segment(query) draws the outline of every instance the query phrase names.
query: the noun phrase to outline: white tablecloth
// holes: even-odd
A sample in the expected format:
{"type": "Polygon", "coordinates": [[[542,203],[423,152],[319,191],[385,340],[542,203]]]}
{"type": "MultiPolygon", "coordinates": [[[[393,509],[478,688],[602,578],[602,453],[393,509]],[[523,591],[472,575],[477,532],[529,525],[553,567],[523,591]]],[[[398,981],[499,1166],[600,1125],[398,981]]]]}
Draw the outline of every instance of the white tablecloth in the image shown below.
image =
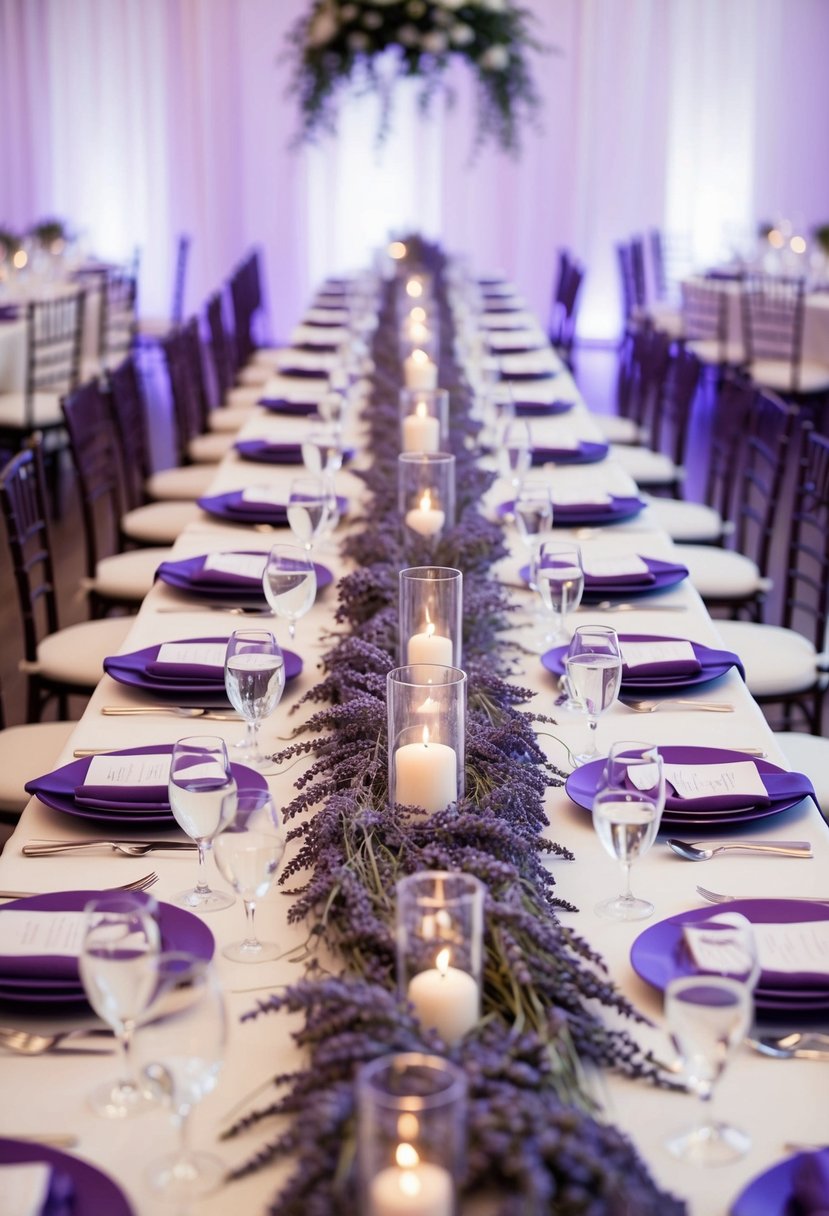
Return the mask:
{"type": "MultiPolygon", "coordinates": [[[[717,1098],[720,1114],[739,1122],[753,1137],[751,1154],[733,1166],[705,1170],[677,1163],[663,1147],[665,1136],[694,1118],[696,1098],[659,1091],[646,1084],[603,1075],[596,1082],[608,1116],[631,1136],[660,1185],[687,1199],[691,1216],[724,1216],[744,1183],[783,1155],[785,1141],[822,1141],[829,1116],[829,1087],[821,1064],[763,1059],[744,1047],[725,1073],[717,1098]]],[[[138,1216],[152,1216],[165,1209],[150,1193],[141,1175],[148,1161],[170,1146],[168,1115],[158,1110],[121,1123],[97,1119],[84,1104],[93,1085],[115,1074],[115,1056],[19,1058],[0,1052],[3,1093],[15,1097],[0,1106],[0,1135],[72,1131],[79,1137],[78,1154],[110,1172],[127,1192],[138,1216]]],[[[241,934],[243,913],[239,903],[207,918],[217,942],[216,966],[227,996],[231,1035],[219,1088],[194,1112],[193,1142],[218,1152],[230,1167],[240,1164],[265,1140],[270,1130],[257,1128],[235,1141],[216,1142],[232,1110],[272,1075],[298,1063],[290,1037],[292,1018],[268,1016],[241,1025],[239,1019],[269,987],[298,979],[302,969],[286,959],[248,967],[222,958],[221,947],[241,934]]],[[[812,840],[815,860],[793,861],[734,854],[698,866],[678,859],[661,838],[633,871],[635,891],[655,902],[655,920],[701,905],[696,883],[742,895],[826,895],[829,835],[814,806],[807,802],[742,831],[744,835],[812,840]]],[[[573,850],[576,861],[549,861],[561,894],[581,909],[565,917],[604,957],[617,986],[654,1024],[630,1028],[662,1058],[672,1058],[662,1021],[661,996],[634,975],[628,951],[645,924],[615,924],[595,916],[596,901],[620,889],[620,868],[605,854],[594,835],[589,814],[572,804],[562,788],[547,795],[550,837],[573,850]]],[[[137,861],[93,855],[30,860],[20,855],[23,842],[35,838],[83,838],[97,834],[93,824],[60,815],[33,801],[0,859],[0,888],[38,891],[101,887],[156,869],[158,898],[169,899],[193,881],[194,855],[158,854],[137,861]]],[[[765,748],[771,761],[781,761],[763,717],[734,671],[712,688],[701,687],[694,697],[734,703],[733,714],[714,715],[670,706],[646,717],[617,704],[598,726],[600,746],[620,737],[658,743],[765,748]]],[[[129,689],[104,676],[77,729],[70,748],[110,748],[168,742],[199,729],[171,716],[102,717],[102,706],[141,704],[129,689]]],[[[616,615],[580,608],[577,621],[615,624],[620,630],[675,634],[718,645],[717,630],[688,582],[647,601],[639,611],[616,615]]],[[[238,616],[202,610],[165,585],[157,582],[140,610],[125,651],[166,639],[219,635],[240,624],[238,616]]],[[[263,731],[265,745],[276,749],[298,719],[291,711],[318,679],[317,658],[326,651],[337,589],[329,587],[298,626],[294,647],[303,657],[304,669],[263,731]]],[[[653,527],[647,512],[609,530],[576,529],[586,552],[629,551],[661,558],[677,554],[670,541],[653,527]]],[[[177,558],[232,548],[267,550],[272,534],[220,524],[206,516],[183,534],[174,547],[177,558]]],[[[202,1216],[263,1213],[276,1192],[282,1171],[270,1169],[234,1184],[197,1205],[202,1216]]],[[[292,469],[244,463],[231,453],[216,473],[216,492],[264,482],[287,487],[292,469]]],[[[276,891],[260,904],[256,919],[263,935],[278,937],[287,951],[304,941],[305,929],[286,925],[287,897],[276,891]]],[[[583,720],[564,714],[540,736],[550,759],[568,769],[568,747],[580,747],[585,731],[583,720]]],[[[555,682],[536,656],[528,655],[519,682],[538,691],[538,711],[554,714],[555,682]]],[[[596,431],[582,404],[566,419],[532,422],[534,442],[551,442],[564,426],[590,439],[596,431]]],[[[621,491],[632,488],[624,472],[607,464],[547,472],[552,481],[601,478],[621,491]]],[[[526,555],[513,536],[511,553],[496,572],[512,587],[516,602],[531,609],[533,599],[516,574],[526,555]]],[[[278,806],[290,799],[296,770],[269,778],[278,806]]],[[[363,492],[361,481],[345,470],[337,475],[338,489],[356,504],[363,492]]],[[[203,726],[232,742],[241,736],[241,724],[212,722],[203,726]]],[[[338,575],[346,568],[332,548],[317,555],[338,575]]],[[[492,490],[488,507],[509,496],[503,483],[492,490]]],[[[244,428],[249,436],[262,431],[259,415],[244,428]]],[[[520,620],[514,628],[518,638],[529,626],[520,620]]],[[[286,644],[287,631],[278,624],[277,633],[286,644]]]]}

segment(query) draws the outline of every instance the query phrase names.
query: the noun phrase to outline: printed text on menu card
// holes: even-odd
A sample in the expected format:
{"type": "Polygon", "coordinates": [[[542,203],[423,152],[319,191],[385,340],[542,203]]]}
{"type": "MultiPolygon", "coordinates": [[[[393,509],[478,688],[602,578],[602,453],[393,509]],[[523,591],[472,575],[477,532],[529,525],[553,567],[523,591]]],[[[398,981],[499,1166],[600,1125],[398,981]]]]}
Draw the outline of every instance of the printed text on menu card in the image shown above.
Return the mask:
{"type": "Polygon", "coordinates": [[[696,799],[736,794],[762,798],[768,794],[755,764],[750,761],[738,761],[731,763],[701,765],[679,764],[664,764],[665,777],[680,798],[696,799]]]}

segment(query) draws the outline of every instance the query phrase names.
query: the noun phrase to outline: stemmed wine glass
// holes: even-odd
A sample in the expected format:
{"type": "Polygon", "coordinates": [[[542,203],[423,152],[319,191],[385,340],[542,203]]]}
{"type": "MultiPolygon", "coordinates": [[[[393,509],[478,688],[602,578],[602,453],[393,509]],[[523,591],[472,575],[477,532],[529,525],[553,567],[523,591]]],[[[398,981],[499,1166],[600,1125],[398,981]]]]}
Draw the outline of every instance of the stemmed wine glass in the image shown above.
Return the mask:
{"type": "Polygon", "coordinates": [[[622,660],[618,637],[614,628],[602,626],[579,626],[575,631],[564,661],[569,694],[572,701],[579,703],[587,715],[589,728],[589,746],[585,752],[576,756],[578,763],[586,763],[599,757],[596,739],[599,716],[615,702],[621,684],[622,660]]]}
{"type": "Polygon", "coordinates": [[[544,481],[532,479],[523,482],[516,495],[513,511],[518,533],[525,546],[530,550],[539,543],[539,538],[551,530],[553,522],[553,505],[549,485],[544,481]]]}
{"type": "Polygon", "coordinates": [[[626,921],[644,919],[652,915],[654,908],[652,902],[632,896],[629,873],[633,862],[649,850],[658,832],[665,801],[665,781],[662,757],[654,745],[631,742],[616,742],[611,747],[593,804],[593,825],[607,853],[621,862],[625,876],[625,889],[623,893],[603,901],[596,906],[596,913],[613,919],[626,921]]]}
{"type": "Polygon", "coordinates": [[[259,962],[277,958],[283,950],[277,943],[259,941],[254,924],[256,901],[268,893],[274,882],[285,850],[286,838],[273,800],[267,790],[240,789],[234,800],[223,829],[214,842],[213,851],[219,871],[244,901],[247,924],[247,936],[240,942],[233,943],[223,948],[224,956],[239,962],[259,962]]]}
{"type": "Polygon", "coordinates": [[[209,963],[183,952],[165,952],[157,958],[155,999],[145,1012],[135,1036],[134,1051],[145,1093],[171,1110],[179,1131],[179,1148],[149,1166],[149,1180],[154,1189],[170,1200],[185,1201],[207,1194],[220,1184],[227,1168],[215,1155],[191,1150],[188,1140],[188,1120],[194,1106],[214,1089],[223,1063],[226,1038],[226,1017],[221,989],[209,963]]]}
{"type": "Polygon", "coordinates": [[[332,427],[316,428],[310,431],[302,444],[303,463],[309,474],[314,476],[331,475],[342,467],[343,459],[343,448],[339,431],[332,427]]]}
{"type": "Polygon", "coordinates": [[[96,1089],[90,1097],[90,1104],[97,1113],[109,1118],[123,1118],[146,1108],[146,1100],[132,1076],[131,1045],[137,1020],[153,993],[156,974],[155,966],[160,947],[160,936],[155,899],[143,893],[111,892],[92,899],[85,907],[85,930],[79,957],[79,972],[85,993],[93,1009],[114,1030],[121,1048],[124,1078],[96,1089]]]}
{"type": "Polygon", "coordinates": [[[539,595],[543,609],[551,618],[551,628],[545,633],[544,643],[548,645],[570,639],[567,630],[567,616],[580,606],[584,588],[584,573],[580,546],[574,543],[555,541],[542,541],[533,552],[530,570],[530,582],[539,595]]]}
{"type": "Polygon", "coordinates": [[[226,692],[233,707],[246,721],[245,737],[233,746],[245,763],[259,769],[270,763],[270,759],[262,754],[259,744],[259,733],[263,719],[273,713],[281,698],[285,684],[284,656],[272,632],[260,629],[240,629],[232,633],[227,644],[224,667],[226,692]]]}
{"type": "Polygon", "coordinates": [[[315,566],[305,552],[297,547],[285,544],[276,544],[269,552],[263,576],[263,588],[266,599],[276,616],[287,621],[290,639],[295,638],[296,622],[310,610],[315,600],[317,583],[315,566]]]}
{"type": "Polygon", "coordinates": [[[296,538],[310,555],[315,540],[325,528],[330,507],[329,498],[329,491],[322,476],[294,478],[291,483],[287,512],[289,525],[296,538]]]}
{"type": "Polygon", "coordinates": [[[690,1088],[702,1101],[698,1123],[666,1141],[671,1154],[699,1166],[726,1164],[742,1157],[751,1146],[749,1134],[715,1118],[711,1109],[715,1086],[731,1056],[750,1028],[753,1014],[753,990],[759,975],[756,945],[750,922],[739,914],[727,913],[686,927],[686,940],[690,942],[697,974],[681,976],[670,981],[665,989],[665,1011],[669,1032],[690,1088]]]}
{"type": "Polygon", "coordinates": [[[498,449],[502,476],[509,481],[516,497],[527,472],[531,468],[532,450],[530,428],[526,419],[512,418],[504,426],[498,440],[498,449]]]}
{"type": "Polygon", "coordinates": [[[216,736],[203,735],[182,738],[174,744],[169,779],[169,794],[171,810],[178,825],[198,846],[198,879],[195,887],[179,894],[174,900],[178,905],[201,912],[215,911],[231,906],[235,898],[226,893],[211,890],[205,878],[206,856],[212,840],[220,829],[227,795],[235,793],[236,785],[224,740],[216,736]]]}

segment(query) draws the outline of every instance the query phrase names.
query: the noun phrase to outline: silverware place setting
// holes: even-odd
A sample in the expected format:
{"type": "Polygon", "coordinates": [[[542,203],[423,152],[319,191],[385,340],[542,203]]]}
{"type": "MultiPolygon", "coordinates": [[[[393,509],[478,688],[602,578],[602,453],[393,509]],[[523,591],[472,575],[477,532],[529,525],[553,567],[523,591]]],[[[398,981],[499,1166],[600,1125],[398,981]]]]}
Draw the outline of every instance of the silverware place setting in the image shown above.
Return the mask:
{"type": "Polygon", "coordinates": [[[829,1035],[817,1032],[794,1032],[778,1037],[768,1037],[748,1038],[748,1043],[761,1054],[777,1059],[808,1059],[829,1062],[829,1035]]]}
{"type": "Polygon", "coordinates": [[[746,839],[739,841],[730,841],[708,846],[697,842],[687,842],[674,838],[669,838],[666,843],[677,854],[687,860],[696,861],[708,860],[721,853],[729,851],[749,852],[779,856],[801,858],[812,858],[813,854],[811,843],[805,841],[763,840],[746,839]]]}
{"type": "MultiPolygon", "coordinates": [[[[129,891],[143,891],[148,889],[158,881],[158,875],[153,871],[136,879],[121,885],[102,888],[106,890],[129,891]]],[[[0,894],[0,899],[28,899],[45,893],[42,892],[22,891],[2,890],[0,894]]]]}
{"type": "Polygon", "coordinates": [[[80,841],[30,841],[23,845],[22,850],[23,855],[29,857],[39,857],[102,849],[129,857],[140,857],[152,852],[193,851],[197,848],[195,842],[165,841],[114,841],[99,839],[80,841]]]}
{"type": "Polygon", "coordinates": [[[658,701],[638,700],[619,698],[619,702],[634,712],[641,713],[651,713],[666,709],[696,710],[705,712],[724,713],[734,712],[734,705],[727,703],[708,702],[693,699],[673,698],[658,701]]]}
{"type": "MultiPolygon", "coordinates": [[[[769,899],[768,892],[760,896],[724,894],[715,892],[698,885],[696,889],[699,895],[708,901],[714,903],[726,903],[740,900],[769,899]]],[[[829,898],[825,899],[807,896],[793,896],[776,893],[776,897],[787,901],[792,900],[825,905],[829,905],[829,898]]]]}
{"type": "Polygon", "coordinates": [[[230,710],[226,711],[205,707],[162,706],[155,705],[138,707],[132,706],[102,706],[101,713],[105,716],[120,716],[161,715],[168,714],[183,718],[197,718],[221,721],[231,721],[238,722],[242,720],[238,714],[230,710]]]}
{"type": "Polygon", "coordinates": [[[93,1055],[110,1054],[116,1049],[111,1031],[100,1029],[81,1029],[52,1033],[41,1033],[12,1028],[0,1027],[0,1048],[25,1056],[38,1056],[53,1051],[59,1051],[93,1055]],[[112,1045],[102,1046],[84,1046],[80,1041],[86,1037],[108,1035],[112,1045]]]}

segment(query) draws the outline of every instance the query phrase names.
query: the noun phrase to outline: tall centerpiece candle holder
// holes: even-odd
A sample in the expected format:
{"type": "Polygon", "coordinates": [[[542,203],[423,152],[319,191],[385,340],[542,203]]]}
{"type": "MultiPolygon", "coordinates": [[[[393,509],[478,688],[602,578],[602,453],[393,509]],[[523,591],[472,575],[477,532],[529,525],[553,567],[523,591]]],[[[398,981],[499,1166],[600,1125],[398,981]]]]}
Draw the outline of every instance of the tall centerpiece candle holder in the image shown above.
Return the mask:
{"type": "Polygon", "coordinates": [[[399,574],[399,620],[400,664],[431,663],[461,668],[463,575],[460,570],[444,567],[424,566],[404,569],[399,574]]]}
{"type": "Polygon", "coordinates": [[[412,1004],[424,1029],[436,1031],[448,1046],[456,1044],[477,1024],[480,1014],[484,887],[475,876],[449,871],[422,871],[399,880],[397,884],[397,973],[400,998],[412,1004]]]}
{"type": "Polygon", "coordinates": [[[463,796],[466,693],[466,674],[458,668],[429,663],[400,666],[389,672],[387,678],[388,748],[389,802],[422,808],[425,815],[435,814],[454,804],[463,796]]]}
{"type": "Polygon", "coordinates": [[[400,446],[402,452],[439,452],[448,446],[449,431],[448,420],[448,391],[444,389],[412,389],[402,388],[399,393],[400,419],[400,446]]]}
{"type": "Polygon", "coordinates": [[[458,1210],[457,1187],[463,1172],[466,1147],[466,1078],[454,1064],[438,1056],[413,1052],[384,1055],[362,1066],[357,1075],[358,1162],[360,1193],[359,1211],[366,1216],[456,1216],[458,1210]]]}
{"type": "Polygon", "coordinates": [[[455,456],[448,453],[403,452],[398,457],[398,506],[405,529],[424,538],[434,538],[455,524],[455,456]]]}

